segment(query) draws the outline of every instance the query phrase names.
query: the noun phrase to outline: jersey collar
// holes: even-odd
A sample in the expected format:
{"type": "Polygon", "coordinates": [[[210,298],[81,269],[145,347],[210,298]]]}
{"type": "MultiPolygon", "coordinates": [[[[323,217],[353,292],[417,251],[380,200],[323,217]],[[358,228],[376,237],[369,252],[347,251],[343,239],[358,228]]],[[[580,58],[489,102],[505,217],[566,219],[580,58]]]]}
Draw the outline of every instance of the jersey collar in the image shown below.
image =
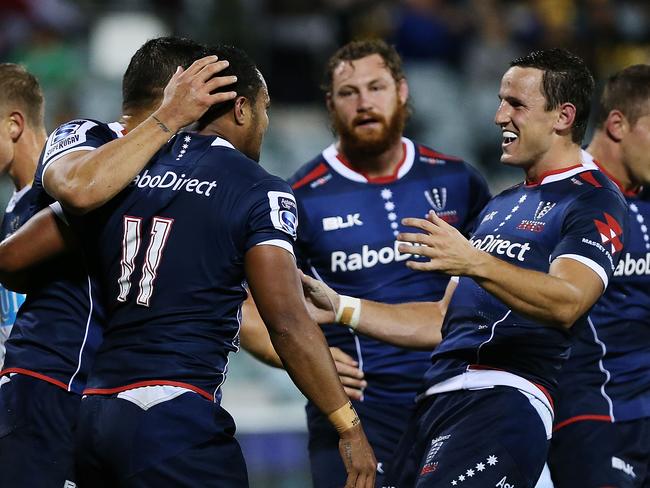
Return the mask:
{"type": "Polygon", "coordinates": [[[214,141],[211,144],[211,146],[219,146],[231,148],[231,149],[235,149],[235,148],[231,143],[224,139],[220,137],[216,137],[214,141]]]}
{"type": "Polygon", "coordinates": [[[583,162],[588,162],[594,165],[614,183],[625,196],[632,197],[637,196],[640,192],[642,188],[638,188],[631,190],[626,191],[618,180],[603,167],[598,161],[594,159],[592,155],[583,149],[582,152],[582,156],[583,162]]]}
{"type": "Polygon", "coordinates": [[[588,171],[599,170],[598,166],[592,161],[585,160],[583,155],[583,163],[543,173],[536,181],[526,181],[525,186],[529,188],[563,180],[571,177],[583,172],[588,171]]]}
{"type": "Polygon", "coordinates": [[[415,148],[413,143],[409,138],[402,137],[402,142],[404,150],[404,155],[403,159],[397,166],[393,175],[375,178],[369,178],[368,176],[354,170],[346,161],[342,154],[339,153],[334,143],[328,147],[322,152],[322,156],[331,167],[339,174],[347,179],[358,182],[384,184],[398,180],[408,173],[413,166],[415,157],[415,148]]]}

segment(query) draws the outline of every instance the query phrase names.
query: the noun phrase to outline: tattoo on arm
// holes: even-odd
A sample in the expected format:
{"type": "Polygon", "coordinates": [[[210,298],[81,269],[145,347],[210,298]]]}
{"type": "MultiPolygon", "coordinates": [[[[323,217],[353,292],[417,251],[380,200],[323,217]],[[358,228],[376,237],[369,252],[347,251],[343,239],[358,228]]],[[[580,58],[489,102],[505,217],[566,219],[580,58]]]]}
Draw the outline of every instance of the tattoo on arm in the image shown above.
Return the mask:
{"type": "Polygon", "coordinates": [[[154,115],[152,113],[151,117],[156,121],[158,125],[164,132],[171,133],[171,130],[160,120],[154,115]]]}

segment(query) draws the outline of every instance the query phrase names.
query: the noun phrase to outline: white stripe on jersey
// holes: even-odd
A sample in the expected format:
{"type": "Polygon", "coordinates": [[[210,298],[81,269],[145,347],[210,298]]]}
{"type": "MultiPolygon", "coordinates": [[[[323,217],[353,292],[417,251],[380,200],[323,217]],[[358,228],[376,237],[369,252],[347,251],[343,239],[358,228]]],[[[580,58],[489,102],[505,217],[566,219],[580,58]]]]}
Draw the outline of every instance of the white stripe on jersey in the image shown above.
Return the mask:
{"type": "Polygon", "coordinates": [[[595,342],[600,346],[602,350],[602,354],[598,362],[599,368],[605,376],[605,380],[601,386],[600,390],[602,395],[607,403],[609,408],[609,414],[613,423],[615,420],[613,408],[613,403],[611,399],[604,389],[611,378],[611,375],[608,370],[604,367],[603,360],[605,356],[607,351],[606,346],[599,338],[595,327],[592,321],[591,317],[587,317],[588,322],[593,334],[595,342]]]}

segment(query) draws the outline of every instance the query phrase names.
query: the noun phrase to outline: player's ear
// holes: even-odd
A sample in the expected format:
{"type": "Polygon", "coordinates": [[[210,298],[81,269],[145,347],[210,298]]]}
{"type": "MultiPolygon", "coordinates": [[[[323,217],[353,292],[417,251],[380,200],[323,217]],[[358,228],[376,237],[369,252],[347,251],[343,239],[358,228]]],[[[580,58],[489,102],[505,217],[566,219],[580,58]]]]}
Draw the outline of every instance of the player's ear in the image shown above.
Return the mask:
{"type": "Polygon", "coordinates": [[[406,104],[409,94],[409,89],[408,84],[405,78],[401,78],[397,83],[398,97],[402,105],[406,104]]]}
{"type": "Polygon", "coordinates": [[[237,125],[244,125],[251,116],[251,112],[252,108],[249,101],[246,97],[240,96],[235,99],[234,106],[234,118],[237,125]]]}
{"type": "Polygon", "coordinates": [[[326,94],[326,106],[329,112],[332,112],[334,108],[333,105],[332,94],[329,90],[326,94]]]}
{"type": "Polygon", "coordinates": [[[556,122],[554,126],[554,129],[559,132],[563,132],[571,129],[575,121],[576,111],[576,106],[570,103],[564,103],[560,105],[556,122]]]}
{"type": "Polygon", "coordinates": [[[21,112],[15,111],[10,114],[8,122],[9,124],[9,134],[11,138],[14,143],[18,141],[24,130],[25,126],[25,118],[21,112]]]}
{"type": "Polygon", "coordinates": [[[623,138],[629,127],[629,123],[621,111],[616,109],[611,111],[604,122],[604,128],[609,137],[616,142],[620,142],[623,138]]]}

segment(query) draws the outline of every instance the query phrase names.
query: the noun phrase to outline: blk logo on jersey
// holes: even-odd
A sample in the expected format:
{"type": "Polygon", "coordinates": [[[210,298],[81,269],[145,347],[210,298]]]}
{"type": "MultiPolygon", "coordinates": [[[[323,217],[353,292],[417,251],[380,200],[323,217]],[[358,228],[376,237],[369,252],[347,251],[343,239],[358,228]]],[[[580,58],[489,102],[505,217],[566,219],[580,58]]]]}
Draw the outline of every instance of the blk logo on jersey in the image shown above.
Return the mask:
{"type": "Polygon", "coordinates": [[[594,223],[600,235],[601,241],[603,245],[611,245],[611,253],[614,254],[622,250],[623,246],[621,239],[622,233],[622,229],[618,222],[613,217],[607,213],[604,213],[605,221],[594,219],[594,223]]]}
{"type": "Polygon", "coordinates": [[[349,214],[344,218],[340,216],[328,217],[323,218],[322,221],[324,231],[330,231],[347,228],[355,226],[362,226],[363,222],[361,221],[359,212],[354,214],[349,214]]]}

